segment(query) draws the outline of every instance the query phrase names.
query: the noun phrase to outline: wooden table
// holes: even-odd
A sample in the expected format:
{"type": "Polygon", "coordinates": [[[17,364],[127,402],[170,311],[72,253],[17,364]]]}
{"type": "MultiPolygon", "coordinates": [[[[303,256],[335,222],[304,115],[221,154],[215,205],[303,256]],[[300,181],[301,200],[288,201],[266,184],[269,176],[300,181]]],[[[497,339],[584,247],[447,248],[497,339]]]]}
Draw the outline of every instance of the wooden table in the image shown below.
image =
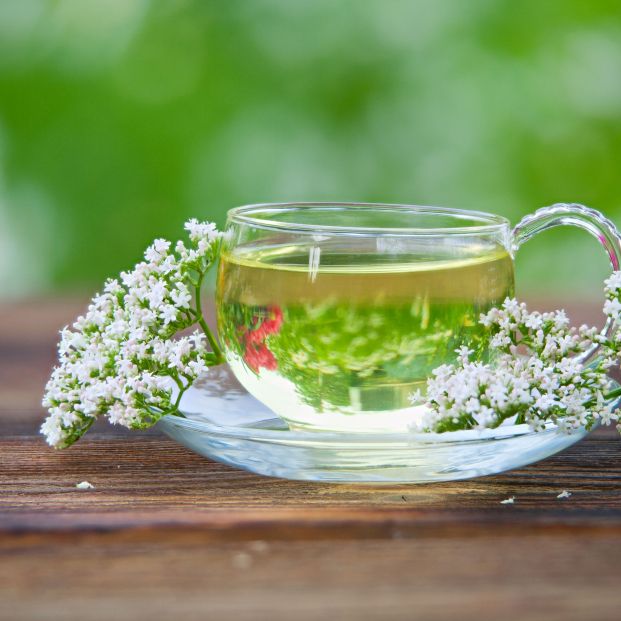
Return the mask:
{"type": "MultiPolygon", "coordinates": [[[[589,621],[621,618],[621,443],[611,431],[598,431],[574,447],[539,464],[498,476],[447,484],[380,487],[302,483],[263,478],[203,459],[157,433],[124,432],[98,424],[78,445],[61,452],[47,448],[37,431],[43,415],[38,403],[53,360],[57,328],[70,321],[80,307],[76,301],[33,301],[0,307],[0,618],[12,621],[27,619],[243,619],[410,619],[439,620],[536,619],[589,621]],[[85,479],[96,485],[95,491],[78,491],[74,485],[85,479]],[[556,498],[563,489],[572,492],[568,499],[556,498]],[[500,503],[511,495],[516,497],[514,505],[500,503]]],[[[582,306],[577,314],[598,321],[590,306],[582,306]]]]}

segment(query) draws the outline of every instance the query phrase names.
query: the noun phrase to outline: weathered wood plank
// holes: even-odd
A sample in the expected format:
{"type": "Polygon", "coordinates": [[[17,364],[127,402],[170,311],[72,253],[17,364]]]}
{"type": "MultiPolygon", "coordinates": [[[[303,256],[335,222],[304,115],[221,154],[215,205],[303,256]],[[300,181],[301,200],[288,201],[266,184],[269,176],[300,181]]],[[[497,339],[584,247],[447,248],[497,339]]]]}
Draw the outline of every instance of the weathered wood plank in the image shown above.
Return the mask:
{"type": "Polygon", "coordinates": [[[130,437],[92,436],[67,451],[49,450],[38,437],[5,437],[0,442],[0,529],[7,533],[34,530],[98,529],[200,526],[229,538],[231,531],[257,528],[270,537],[282,536],[284,522],[296,526],[286,536],[310,536],[314,526],[318,537],[343,525],[361,524],[360,531],[383,537],[415,536],[450,526],[505,528],[523,523],[532,526],[621,527],[621,443],[606,433],[589,439],[541,463],[503,475],[461,482],[426,485],[374,486],[334,485],[285,481],[260,477],[211,462],[162,437],[134,435],[130,437]],[[97,486],[93,491],[75,490],[75,483],[85,479],[97,486]],[[500,505],[500,501],[509,496],[517,497],[514,505],[500,505]],[[565,488],[573,494],[568,500],[555,497],[565,488]]]}
{"type": "Polygon", "coordinates": [[[356,619],[489,620],[501,618],[576,621],[618,619],[621,539],[605,535],[594,537],[524,535],[518,539],[489,536],[481,540],[468,537],[401,540],[314,541],[278,542],[256,540],[230,543],[161,541],[149,543],[81,541],[68,545],[48,541],[6,552],[0,565],[0,612],[5,620],[40,619],[153,619],[300,619],[356,619]]]}

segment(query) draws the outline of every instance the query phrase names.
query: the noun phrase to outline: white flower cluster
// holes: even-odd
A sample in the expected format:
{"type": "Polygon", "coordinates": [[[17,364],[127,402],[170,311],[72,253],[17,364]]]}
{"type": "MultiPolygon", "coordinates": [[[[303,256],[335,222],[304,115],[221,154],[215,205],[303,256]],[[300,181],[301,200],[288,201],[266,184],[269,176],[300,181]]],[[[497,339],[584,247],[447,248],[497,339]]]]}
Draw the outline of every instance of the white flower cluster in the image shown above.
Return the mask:
{"type": "Polygon", "coordinates": [[[222,354],[201,313],[200,292],[204,276],[218,256],[222,236],[211,223],[201,223],[193,219],[186,223],[190,244],[179,241],[172,252],[170,242],[159,238],[145,251],[144,258],[132,271],[122,273],[121,278],[108,280],[102,293],[94,297],[85,315],[78,318],[71,328],[62,329],[59,347],[59,364],[54,370],[46,387],[43,404],[50,412],[41,429],[50,445],[60,448],[70,445],[82,436],[100,415],[106,414],[111,423],[134,428],[149,427],[165,414],[177,414],[180,397],[188,386],[209,367],[222,361],[222,354]],[[201,327],[190,334],[174,339],[175,334],[195,326],[201,327]]]}
{"type": "Polygon", "coordinates": [[[442,432],[472,428],[494,428],[503,423],[528,423],[534,430],[542,430],[549,421],[568,432],[583,427],[589,428],[597,421],[608,423],[619,418],[613,411],[614,399],[621,391],[611,392],[607,371],[621,356],[621,272],[615,272],[605,282],[606,303],[603,310],[613,325],[611,336],[602,336],[595,327],[571,328],[563,310],[550,313],[528,312],[526,306],[513,299],[506,299],[501,308],[494,308],[480,318],[480,322],[488,329],[490,358],[488,363],[470,360],[472,352],[466,348],[459,349],[457,364],[439,366],[428,381],[426,398],[419,394],[412,396],[415,403],[427,402],[426,414],[415,430],[442,432]],[[596,359],[585,360],[597,345],[599,349],[596,359]]]}

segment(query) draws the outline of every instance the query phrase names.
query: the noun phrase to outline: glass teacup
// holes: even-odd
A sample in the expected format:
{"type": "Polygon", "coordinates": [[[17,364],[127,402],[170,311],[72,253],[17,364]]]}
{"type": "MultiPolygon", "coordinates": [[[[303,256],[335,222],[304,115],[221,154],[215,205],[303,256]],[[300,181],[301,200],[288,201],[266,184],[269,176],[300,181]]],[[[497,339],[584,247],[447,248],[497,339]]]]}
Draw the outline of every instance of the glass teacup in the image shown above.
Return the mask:
{"type": "Polygon", "coordinates": [[[490,359],[478,317],[514,293],[513,253],[521,243],[540,230],[560,224],[577,224],[599,237],[614,261],[618,256],[610,225],[598,212],[576,205],[555,205],[526,218],[512,231],[506,218],[482,212],[404,205],[336,203],[288,203],[244,206],[230,211],[218,275],[217,304],[219,332],[229,365],[245,389],[295,428],[347,431],[406,431],[421,414],[421,406],[411,404],[411,394],[424,388],[433,368],[456,361],[456,349],[467,345],[481,361],[490,359]]]}

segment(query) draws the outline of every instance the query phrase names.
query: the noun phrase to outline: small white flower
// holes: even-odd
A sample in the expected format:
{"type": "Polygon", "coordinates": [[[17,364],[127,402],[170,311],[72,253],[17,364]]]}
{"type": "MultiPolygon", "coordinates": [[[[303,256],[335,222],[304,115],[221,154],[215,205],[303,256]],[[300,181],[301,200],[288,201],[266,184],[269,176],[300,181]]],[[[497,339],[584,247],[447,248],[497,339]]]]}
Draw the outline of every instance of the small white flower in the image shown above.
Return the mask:
{"type": "Polygon", "coordinates": [[[612,299],[609,299],[605,301],[603,309],[606,315],[612,317],[618,317],[621,312],[621,301],[616,298],[612,299]]]}
{"type": "Polygon", "coordinates": [[[538,330],[542,327],[543,323],[541,316],[537,313],[533,313],[528,316],[524,322],[524,325],[528,328],[534,330],[538,330]]]}
{"type": "Polygon", "coordinates": [[[76,484],[75,487],[80,490],[90,490],[95,489],[95,486],[90,483],[91,482],[86,481],[82,481],[82,482],[76,484]]]}
{"type": "Polygon", "coordinates": [[[554,328],[557,330],[561,330],[565,328],[569,325],[569,320],[564,310],[557,310],[553,315],[554,328]]]}
{"type": "Polygon", "coordinates": [[[501,501],[500,500],[500,504],[506,505],[515,503],[515,496],[512,496],[508,498],[501,501]]]}
{"type": "Polygon", "coordinates": [[[187,365],[188,369],[190,369],[192,373],[195,377],[199,377],[207,371],[208,367],[203,359],[199,359],[197,360],[190,360],[187,365]]]}
{"type": "Polygon", "coordinates": [[[215,241],[218,237],[220,235],[216,228],[215,224],[206,222],[201,223],[195,219],[191,219],[185,224],[185,228],[189,233],[190,241],[197,242],[204,241],[209,244],[215,241]]]}
{"type": "Polygon", "coordinates": [[[467,362],[474,351],[466,346],[464,345],[459,348],[455,350],[458,355],[458,357],[460,361],[467,362]]]}
{"type": "Polygon", "coordinates": [[[178,313],[177,308],[173,305],[168,305],[168,304],[161,307],[159,315],[163,322],[165,326],[171,323],[176,321],[178,313]]]}
{"type": "Polygon", "coordinates": [[[149,263],[156,264],[163,259],[168,249],[168,246],[164,245],[170,243],[163,240],[155,240],[154,244],[147,249],[144,254],[145,260],[149,263]]]}
{"type": "Polygon", "coordinates": [[[621,289],[621,271],[614,271],[605,281],[605,290],[607,293],[611,293],[615,296],[621,289]]]}
{"type": "Polygon", "coordinates": [[[491,347],[500,349],[509,345],[512,343],[511,338],[507,335],[501,332],[499,332],[493,336],[490,342],[491,347]]]}
{"type": "Polygon", "coordinates": [[[424,403],[424,397],[420,389],[418,389],[409,395],[409,400],[412,405],[417,405],[421,403],[424,403]]]}
{"type": "Polygon", "coordinates": [[[572,495],[571,492],[567,491],[568,490],[563,490],[562,492],[557,495],[557,499],[561,499],[568,498],[572,495]]]}
{"type": "Polygon", "coordinates": [[[192,297],[188,290],[186,286],[181,283],[171,292],[171,297],[174,304],[176,307],[183,309],[189,308],[192,297]]]}

